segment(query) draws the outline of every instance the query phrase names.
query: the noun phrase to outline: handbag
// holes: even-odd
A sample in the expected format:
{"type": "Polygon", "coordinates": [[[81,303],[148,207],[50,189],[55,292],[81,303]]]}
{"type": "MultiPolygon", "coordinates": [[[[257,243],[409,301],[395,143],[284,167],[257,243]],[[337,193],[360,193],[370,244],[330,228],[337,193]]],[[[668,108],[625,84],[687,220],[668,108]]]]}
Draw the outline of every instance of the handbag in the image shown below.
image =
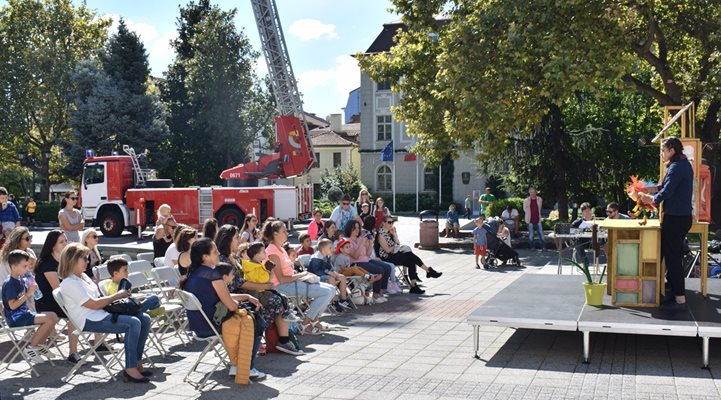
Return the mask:
{"type": "Polygon", "coordinates": [[[314,274],[308,274],[299,279],[299,281],[305,282],[309,284],[316,284],[320,283],[320,277],[314,274]]]}
{"type": "Polygon", "coordinates": [[[103,310],[111,314],[112,314],[112,321],[113,323],[117,322],[118,315],[137,315],[141,309],[141,305],[140,301],[131,297],[122,299],[116,300],[104,307],[103,310]]]}
{"type": "Polygon", "coordinates": [[[399,244],[395,246],[395,251],[396,253],[400,252],[402,253],[406,252],[410,252],[412,251],[410,247],[407,245],[406,245],[399,244]]]}

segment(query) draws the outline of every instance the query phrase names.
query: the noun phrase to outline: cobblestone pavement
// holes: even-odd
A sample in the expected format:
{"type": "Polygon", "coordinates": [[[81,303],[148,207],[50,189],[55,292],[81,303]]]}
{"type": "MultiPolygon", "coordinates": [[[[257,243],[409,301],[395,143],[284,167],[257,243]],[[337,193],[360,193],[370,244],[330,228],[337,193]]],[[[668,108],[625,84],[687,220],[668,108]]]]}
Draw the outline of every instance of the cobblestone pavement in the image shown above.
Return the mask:
{"type": "MultiPolygon", "coordinates": [[[[721,380],[715,378],[715,371],[721,370],[721,347],[716,339],[711,341],[711,369],[700,369],[700,342],[691,338],[598,334],[592,334],[591,364],[583,364],[581,358],[582,336],[578,333],[481,327],[481,360],[472,359],[472,328],[464,322],[467,314],[525,273],[536,273],[546,264],[555,272],[556,252],[521,252],[527,268],[495,271],[475,270],[472,255],[459,250],[416,251],[426,262],[445,274],[439,279],[423,279],[427,292],[425,296],[395,295],[388,303],[366,307],[326,319],[335,329],[321,336],[299,338],[307,354],[299,357],[271,354],[257,359],[257,368],[269,374],[267,378],[248,386],[235,385],[225,371],[216,373],[210,385],[201,393],[181,380],[199,354],[201,345],[184,346],[171,340],[171,357],[152,357],[158,368],[150,385],[132,385],[110,380],[97,365],[82,369],[67,385],[60,380],[71,367],[64,361],[39,366],[40,377],[10,371],[0,372],[0,399],[99,399],[122,398],[167,399],[214,398],[270,399],[450,399],[720,399],[721,380]]],[[[0,355],[9,349],[5,337],[0,337],[0,355]]],[[[415,240],[409,224],[408,241],[415,240]]]]}

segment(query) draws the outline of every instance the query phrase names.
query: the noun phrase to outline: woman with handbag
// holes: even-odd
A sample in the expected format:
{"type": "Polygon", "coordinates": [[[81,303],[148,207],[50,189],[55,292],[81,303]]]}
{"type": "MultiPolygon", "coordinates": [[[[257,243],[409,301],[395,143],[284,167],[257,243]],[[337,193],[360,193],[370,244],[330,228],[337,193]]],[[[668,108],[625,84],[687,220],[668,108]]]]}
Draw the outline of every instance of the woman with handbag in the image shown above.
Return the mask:
{"type": "Polygon", "coordinates": [[[119,291],[113,295],[101,297],[97,286],[84,274],[89,260],[90,249],[78,243],[71,243],[62,251],[58,273],[62,279],[59,288],[65,302],[65,307],[71,319],[81,324],[77,328],[83,331],[109,333],[124,334],[125,358],[125,368],[123,375],[125,382],[140,383],[148,383],[152,372],[144,370],[141,360],[147,338],[149,333],[151,320],[147,314],[141,313],[134,315],[115,315],[108,313],[103,309],[113,302],[130,296],[130,290],[119,291]]]}
{"type": "MultiPolygon", "coordinates": [[[[350,221],[346,226],[344,234],[350,244],[350,259],[351,263],[357,265],[373,274],[378,274],[382,275],[382,280],[373,283],[373,303],[383,303],[388,300],[382,294],[387,290],[390,277],[393,272],[394,266],[378,260],[371,259],[374,241],[372,235],[361,235],[361,225],[356,221],[350,221]]],[[[339,243],[340,248],[344,242],[339,243]]]]}
{"type": "MultiPolygon", "coordinates": [[[[230,293],[221,273],[214,268],[220,263],[219,258],[220,254],[214,242],[209,238],[201,238],[192,244],[190,250],[191,263],[185,279],[180,281],[180,288],[195,295],[200,303],[203,311],[209,318],[216,313],[216,307],[220,301],[227,309],[228,313],[235,313],[239,308],[238,302],[248,301],[260,310],[261,305],[255,297],[245,294],[234,294],[230,293]]],[[[187,316],[190,329],[200,337],[208,337],[214,335],[213,331],[199,311],[187,310],[187,316]]],[[[250,378],[259,378],[265,376],[265,374],[251,367],[250,374],[250,378]]],[[[235,366],[231,368],[230,375],[236,375],[235,366]]],[[[251,348],[251,366],[253,365],[254,354],[251,348]]],[[[215,329],[221,332],[221,326],[216,325],[215,329]]]]}
{"type": "Polygon", "coordinates": [[[336,292],[336,287],[320,281],[316,275],[307,272],[295,273],[291,261],[283,247],[288,237],[287,229],[282,221],[273,221],[264,225],[263,234],[264,239],[269,243],[265,250],[270,261],[274,263],[276,267],[271,270],[271,278],[274,284],[278,285],[276,291],[290,297],[304,296],[313,299],[304,319],[300,324],[301,333],[306,334],[317,335],[323,330],[327,330],[326,326],[320,323],[319,319],[320,315],[329,305],[336,292]]]}
{"type": "Polygon", "coordinates": [[[410,247],[406,245],[402,245],[398,239],[396,231],[393,225],[395,221],[392,216],[387,216],[382,219],[382,227],[378,230],[379,255],[382,260],[407,267],[409,272],[408,279],[411,286],[409,293],[420,294],[425,292],[417,286],[417,266],[426,271],[427,278],[437,278],[441,276],[443,272],[437,272],[431,267],[425,265],[421,259],[411,251],[410,247]]]}

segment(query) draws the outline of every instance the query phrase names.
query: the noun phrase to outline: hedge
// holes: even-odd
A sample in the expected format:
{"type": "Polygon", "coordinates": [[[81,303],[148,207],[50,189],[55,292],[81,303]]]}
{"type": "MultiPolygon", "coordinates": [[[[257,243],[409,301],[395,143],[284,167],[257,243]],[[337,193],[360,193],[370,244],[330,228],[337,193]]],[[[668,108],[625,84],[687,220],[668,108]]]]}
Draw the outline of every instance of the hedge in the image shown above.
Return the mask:
{"type": "Polygon", "coordinates": [[[509,198],[497,200],[493,202],[489,205],[486,213],[485,213],[487,217],[493,216],[494,217],[500,217],[502,213],[507,207],[509,204],[518,211],[519,215],[519,221],[524,221],[524,216],[523,203],[524,199],[515,197],[516,198],[509,198]]]}

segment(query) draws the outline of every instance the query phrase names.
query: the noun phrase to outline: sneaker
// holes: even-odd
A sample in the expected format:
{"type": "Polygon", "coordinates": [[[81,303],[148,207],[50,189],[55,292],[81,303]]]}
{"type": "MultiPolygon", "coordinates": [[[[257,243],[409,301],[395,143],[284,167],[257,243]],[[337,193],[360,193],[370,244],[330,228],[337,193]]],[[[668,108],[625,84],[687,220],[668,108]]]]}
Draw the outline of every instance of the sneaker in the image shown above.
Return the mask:
{"type": "Polygon", "coordinates": [[[439,278],[444,273],[436,271],[431,267],[429,267],[426,275],[428,279],[429,278],[439,278]]]}
{"type": "Polygon", "coordinates": [[[29,346],[22,350],[25,356],[25,357],[36,363],[41,363],[45,361],[42,356],[41,353],[41,348],[37,348],[30,346],[29,346]]]}
{"type": "Polygon", "coordinates": [[[350,303],[348,299],[344,300],[341,300],[339,303],[339,305],[345,309],[353,309],[353,307],[350,303]]]}
{"type": "Polygon", "coordinates": [[[338,302],[336,302],[332,304],[332,307],[336,312],[341,313],[345,311],[345,308],[338,302]]]}
{"type": "Polygon", "coordinates": [[[47,346],[43,346],[39,348],[40,354],[47,357],[52,358],[56,357],[56,354],[49,350],[47,346]]]}
{"type": "Polygon", "coordinates": [[[294,344],[290,341],[284,344],[278,342],[276,346],[276,350],[290,355],[294,355],[297,356],[305,354],[302,350],[299,350],[293,345],[294,344]]]}
{"type": "Polygon", "coordinates": [[[161,306],[152,310],[150,310],[146,313],[152,318],[155,318],[164,314],[165,314],[165,308],[161,306]]]}
{"type": "Polygon", "coordinates": [[[73,353],[68,356],[67,361],[72,362],[70,363],[77,364],[81,359],[81,355],[80,357],[79,353],[73,353]]]}
{"type": "Polygon", "coordinates": [[[262,379],[266,377],[266,374],[262,372],[257,370],[256,368],[252,368],[249,373],[249,377],[253,379],[262,379]]]}
{"type": "Polygon", "coordinates": [[[424,294],[425,292],[425,290],[421,289],[417,285],[410,288],[409,293],[414,294],[424,294]]]}
{"type": "Polygon", "coordinates": [[[229,371],[228,375],[231,376],[236,376],[237,372],[237,370],[236,366],[231,365],[229,369],[229,371]]]}
{"type": "Polygon", "coordinates": [[[373,297],[374,301],[374,303],[379,304],[384,303],[388,301],[388,299],[383,296],[373,297]]]}

